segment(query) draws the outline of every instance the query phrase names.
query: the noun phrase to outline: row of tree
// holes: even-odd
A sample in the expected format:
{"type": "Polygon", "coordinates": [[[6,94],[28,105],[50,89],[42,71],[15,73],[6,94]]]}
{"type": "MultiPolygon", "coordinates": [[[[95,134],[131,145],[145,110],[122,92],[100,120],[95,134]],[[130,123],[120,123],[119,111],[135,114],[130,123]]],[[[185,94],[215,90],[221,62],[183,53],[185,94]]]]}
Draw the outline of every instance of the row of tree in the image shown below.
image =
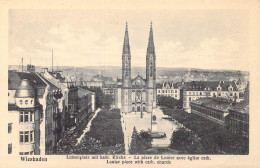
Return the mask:
{"type": "Polygon", "coordinates": [[[67,131],[63,139],[58,143],[57,150],[57,154],[124,154],[125,150],[124,145],[124,136],[121,125],[121,120],[120,122],[121,117],[119,109],[112,109],[110,110],[106,109],[102,109],[92,121],[89,132],[86,133],[80,143],[77,146],[77,139],[79,136],[78,131],[74,131],[77,129],[67,131]]]}
{"type": "Polygon", "coordinates": [[[99,87],[90,87],[92,88],[87,88],[91,91],[95,92],[95,104],[96,108],[99,108],[110,109],[112,104],[114,101],[114,99],[112,95],[105,94],[103,93],[101,88],[99,87]]]}
{"type": "Polygon", "coordinates": [[[102,109],[92,121],[91,128],[90,126],[90,131],[86,133],[82,140],[80,144],[76,146],[74,153],[77,154],[124,154],[125,150],[124,145],[124,135],[123,133],[120,118],[121,120],[120,110],[118,109],[112,109],[110,110],[106,109],[102,109]]]}
{"type": "Polygon", "coordinates": [[[178,108],[182,108],[182,100],[180,99],[181,100],[174,99],[174,98],[170,96],[166,96],[158,95],[157,98],[157,104],[160,106],[165,107],[163,106],[174,109],[175,107],[175,109],[178,108]]]}
{"type": "Polygon", "coordinates": [[[169,115],[187,128],[192,131],[190,133],[182,129],[180,129],[173,133],[172,138],[172,147],[175,148],[187,148],[182,151],[189,152],[193,148],[192,145],[196,147],[195,153],[208,154],[248,154],[249,150],[249,139],[238,134],[231,133],[228,129],[197,115],[190,113],[186,113],[185,111],[177,109],[171,109],[165,106],[163,109],[164,114],[169,115]],[[179,141],[185,141],[178,146],[179,141]],[[196,134],[198,137],[194,137],[196,134]]]}

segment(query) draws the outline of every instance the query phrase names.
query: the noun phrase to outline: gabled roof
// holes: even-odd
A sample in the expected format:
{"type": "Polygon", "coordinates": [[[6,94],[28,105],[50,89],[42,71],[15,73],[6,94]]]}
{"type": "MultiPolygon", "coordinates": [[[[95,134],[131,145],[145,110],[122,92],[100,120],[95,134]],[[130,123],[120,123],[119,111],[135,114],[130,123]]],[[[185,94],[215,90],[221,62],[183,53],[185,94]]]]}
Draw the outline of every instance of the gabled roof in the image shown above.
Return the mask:
{"type": "Polygon", "coordinates": [[[33,73],[24,72],[20,72],[10,71],[9,69],[8,74],[8,89],[10,90],[14,90],[18,89],[18,88],[20,84],[22,79],[27,79],[32,87],[37,88],[45,88],[47,85],[45,83],[37,74],[33,73]]]}
{"type": "Polygon", "coordinates": [[[187,90],[193,90],[200,91],[207,90],[216,91],[218,86],[220,86],[222,89],[222,91],[228,91],[229,86],[232,86],[234,91],[236,91],[238,90],[236,85],[234,81],[192,81],[190,82],[185,82],[184,84],[184,88],[187,90]]]}
{"type": "Polygon", "coordinates": [[[132,79],[132,87],[135,88],[142,88],[146,86],[146,81],[143,77],[138,74],[136,78],[132,79]]]}
{"type": "Polygon", "coordinates": [[[138,74],[137,77],[136,76],[133,80],[132,78],[132,82],[138,79],[138,78],[144,81],[145,83],[146,81],[143,77],[138,74]]]}
{"type": "Polygon", "coordinates": [[[52,83],[47,79],[43,76],[41,76],[44,81],[52,88],[55,89],[59,89],[57,86],[52,83]]]}

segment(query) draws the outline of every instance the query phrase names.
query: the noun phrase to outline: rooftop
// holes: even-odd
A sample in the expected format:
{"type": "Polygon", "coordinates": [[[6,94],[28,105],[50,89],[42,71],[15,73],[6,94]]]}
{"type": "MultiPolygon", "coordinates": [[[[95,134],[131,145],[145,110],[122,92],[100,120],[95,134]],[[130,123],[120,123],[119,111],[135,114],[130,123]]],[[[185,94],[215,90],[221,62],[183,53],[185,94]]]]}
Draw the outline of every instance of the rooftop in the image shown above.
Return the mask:
{"type": "Polygon", "coordinates": [[[230,102],[226,99],[222,98],[202,98],[198,99],[194,101],[191,102],[193,103],[204,106],[205,107],[214,108],[212,109],[220,110],[226,112],[228,112],[228,110],[231,106],[230,102]]]}
{"type": "Polygon", "coordinates": [[[249,114],[249,101],[247,100],[243,100],[245,101],[242,101],[233,105],[230,109],[231,110],[236,111],[242,113],[249,114]]]}

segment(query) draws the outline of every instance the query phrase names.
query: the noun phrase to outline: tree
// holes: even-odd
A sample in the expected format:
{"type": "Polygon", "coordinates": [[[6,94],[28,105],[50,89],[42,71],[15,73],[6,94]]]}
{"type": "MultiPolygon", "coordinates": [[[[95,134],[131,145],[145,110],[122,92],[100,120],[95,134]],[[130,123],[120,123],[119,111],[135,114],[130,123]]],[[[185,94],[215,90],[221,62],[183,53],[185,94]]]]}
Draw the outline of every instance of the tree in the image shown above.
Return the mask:
{"type": "Polygon", "coordinates": [[[173,109],[177,107],[180,108],[182,107],[182,101],[180,100],[174,99],[173,97],[167,96],[163,96],[161,95],[157,97],[158,103],[159,106],[163,106],[168,107],[173,109]]]}
{"type": "Polygon", "coordinates": [[[138,133],[135,127],[134,126],[133,131],[131,139],[131,145],[130,143],[129,153],[131,154],[136,154],[138,151],[137,145],[137,141],[138,133]]]}
{"type": "Polygon", "coordinates": [[[106,109],[110,109],[112,104],[114,100],[115,99],[111,96],[113,95],[108,95],[104,94],[102,98],[102,104],[101,102],[103,108],[104,107],[106,109]]]}
{"type": "Polygon", "coordinates": [[[145,152],[145,150],[150,149],[152,146],[152,140],[150,132],[146,131],[144,131],[142,130],[139,134],[137,131],[135,127],[133,129],[132,138],[129,151],[130,154],[144,154],[145,152]]]}
{"type": "Polygon", "coordinates": [[[173,133],[171,139],[171,143],[170,147],[174,149],[178,150],[182,153],[186,154],[200,154],[203,152],[202,149],[202,145],[198,137],[196,137],[196,135],[190,131],[182,127],[180,127],[175,131],[173,133]]]}
{"type": "Polygon", "coordinates": [[[90,88],[88,89],[94,92],[95,92],[95,105],[97,108],[101,108],[110,109],[112,104],[114,100],[113,96],[111,95],[107,95],[103,93],[101,88],[97,87],[92,87],[94,88],[90,88]]]}

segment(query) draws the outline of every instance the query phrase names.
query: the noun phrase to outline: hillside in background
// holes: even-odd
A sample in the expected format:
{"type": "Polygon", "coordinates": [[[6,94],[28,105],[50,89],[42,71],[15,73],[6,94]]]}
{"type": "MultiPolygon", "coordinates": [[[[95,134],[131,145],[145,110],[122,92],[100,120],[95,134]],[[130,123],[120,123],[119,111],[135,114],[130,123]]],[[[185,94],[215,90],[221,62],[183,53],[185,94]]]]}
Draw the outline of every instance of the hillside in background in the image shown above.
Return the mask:
{"type": "MultiPolygon", "coordinates": [[[[205,69],[183,68],[167,68],[157,67],[157,82],[166,81],[175,81],[173,82],[181,81],[182,78],[186,81],[199,80],[206,80],[210,81],[217,80],[238,80],[239,77],[243,81],[249,81],[249,72],[245,71],[233,70],[209,70],[205,69]]],[[[88,80],[93,76],[97,74],[101,74],[107,77],[112,77],[115,81],[117,77],[121,79],[121,67],[113,66],[103,66],[83,67],[63,66],[58,67],[59,70],[63,71],[63,75],[68,78],[77,79],[81,78],[84,80],[88,80]]],[[[132,78],[136,77],[138,73],[145,78],[145,67],[132,67],[132,78]]],[[[19,70],[19,65],[9,65],[8,68],[10,70],[19,70]]],[[[41,72],[46,67],[36,66],[36,71],[41,72]]],[[[51,66],[47,68],[51,71],[51,66]]],[[[57,70],[56,66],[53,70],[57,70]]],[[[20,70],[21,72],[21,66],[20,70]]]]}

